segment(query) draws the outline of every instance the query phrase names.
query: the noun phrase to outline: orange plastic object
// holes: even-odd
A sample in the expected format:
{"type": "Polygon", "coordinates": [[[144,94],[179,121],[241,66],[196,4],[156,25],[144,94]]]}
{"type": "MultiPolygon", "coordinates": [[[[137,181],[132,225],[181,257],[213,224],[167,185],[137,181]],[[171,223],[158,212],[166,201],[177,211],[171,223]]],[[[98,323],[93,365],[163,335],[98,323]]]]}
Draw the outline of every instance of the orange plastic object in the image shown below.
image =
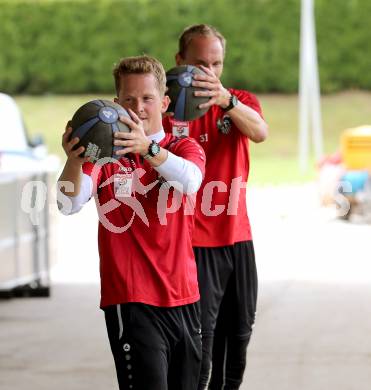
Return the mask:
{"type": "Polygon", "coordinates": [[[344,164],[347,169],[371,169],[371,126],[361,126],[356,128],[351,128],[344,131],[341,137],[341,150],[344,164]]]}

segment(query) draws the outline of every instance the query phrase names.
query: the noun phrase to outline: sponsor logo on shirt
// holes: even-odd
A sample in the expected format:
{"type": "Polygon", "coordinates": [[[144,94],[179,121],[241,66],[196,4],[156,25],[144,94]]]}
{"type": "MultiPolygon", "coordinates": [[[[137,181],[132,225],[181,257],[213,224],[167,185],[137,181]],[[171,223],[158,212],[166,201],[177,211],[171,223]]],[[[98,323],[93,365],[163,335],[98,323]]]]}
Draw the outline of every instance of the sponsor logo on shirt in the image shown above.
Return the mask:
{"type": "Polygon", "coordinates": [[[132,194],[132,190],[133,178],[132,174],[124,174],[116,173],[114,177],[114,186],[115,194],[116,198],[125,197],[130,197],[132,194]]]}
{"type": "Polygon", "coordinates": [[[184,136],[188,137],[189,135],[189,123],[185,121],[179,121],[173,120],[172,123],[172,134],[177,137],[184,137],[184,136]]]}

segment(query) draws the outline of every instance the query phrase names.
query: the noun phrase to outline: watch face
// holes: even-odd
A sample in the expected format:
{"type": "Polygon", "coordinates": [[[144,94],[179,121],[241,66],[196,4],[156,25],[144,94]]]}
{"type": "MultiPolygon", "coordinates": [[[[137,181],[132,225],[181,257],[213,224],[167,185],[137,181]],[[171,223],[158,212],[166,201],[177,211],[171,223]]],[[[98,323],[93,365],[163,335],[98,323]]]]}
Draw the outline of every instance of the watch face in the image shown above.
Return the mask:
{"type": "Polygon", "coordinates": [[[149,153],[153,156],[156,156],[160,151],[160,147],[156,142],[152,142],[149,149],[149,153]]]}
{"type": "Polygon", "coordinates": [[[232,97],[231,102],[233,107],[235,107],[238,103],[238,98],[234,95],[232,95],[232,97]]]}

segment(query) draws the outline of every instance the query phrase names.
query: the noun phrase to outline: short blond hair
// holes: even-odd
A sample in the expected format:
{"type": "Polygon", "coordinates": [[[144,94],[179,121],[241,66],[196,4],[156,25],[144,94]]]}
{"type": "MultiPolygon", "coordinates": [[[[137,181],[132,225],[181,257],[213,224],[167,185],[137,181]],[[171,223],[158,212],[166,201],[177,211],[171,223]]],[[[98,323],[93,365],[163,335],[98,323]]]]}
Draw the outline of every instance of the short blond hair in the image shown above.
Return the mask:
{"type": "Polygon", "coordinates": [[[166,90],[166,76],[164,68],[162,64],[158,60],[153,57],[145,55],[137,56],[122,58],[119,63],[114,66],[113,73],[115,84],[116,92],[118,97],[120,89],[120,81],[122,76],[129,74],[151,74],[155,77],[160,95],[163,96],[166,90]]]}
{"type": "Polygon", "coordinates": [[[190,43],[195,36],[212,36],[218,38],[222,46],[223,51],[223,55],[225,55],[226,47],[226,40],[224,36],[214,27],[210,25],[204,24],[197,24],[186,27],[179,38],[178,45],[179,43],[178,54],[183,58],[185,58],[185,54],[188,47],[190,43]]]}

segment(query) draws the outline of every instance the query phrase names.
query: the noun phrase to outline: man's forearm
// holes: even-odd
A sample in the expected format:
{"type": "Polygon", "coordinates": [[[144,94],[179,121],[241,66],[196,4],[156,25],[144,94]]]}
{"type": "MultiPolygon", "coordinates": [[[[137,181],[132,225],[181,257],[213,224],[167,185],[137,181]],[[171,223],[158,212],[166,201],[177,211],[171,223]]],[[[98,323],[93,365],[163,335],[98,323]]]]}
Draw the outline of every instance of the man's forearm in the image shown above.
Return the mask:
{"type": "MultiPolygon", "coordinates": [[[[164,163],[167,159],[168,155],[168,151],[165,149],[161,147],[160,150],[159,154],[147,160],[152,167],[157,167],[164,163]]],[[[143,158],[143,153],[142,156],[143,158]]]]}
{"type": "Polygon", "coordinates": [[[201,185],[203,177],[201,171],[196,164],[181,157],[177,156],[168,151],[167,160],[160,165],[155,167],[156,171],[168,181],[172,183],[177,190],[185,194],[191,194],[197,192],[201,185]]]}
{"type": "Polygon", "coordinates": [[[258,113],[252,108],[247,106],[240,102],[238,102],[237,106],[230,110],[228,114],[231,118],[233,122],[239,130],[251,140],[256,143],[263,142],[266,138],[268,134],[268,125],[258,113]]]}
{"type": "Polygon", "coordinates": [[[66,189],[62,184],[60,187],[60,189],[63,194],[70,196],[77,196],[80,192],[81,181],[82,173],[82,168],[80,164],[73,163],[69,159],[67,161],[61,175],[58,180],[58,183],[64,182],[68,182],[72,184],[71,188],[66,189]]]}

